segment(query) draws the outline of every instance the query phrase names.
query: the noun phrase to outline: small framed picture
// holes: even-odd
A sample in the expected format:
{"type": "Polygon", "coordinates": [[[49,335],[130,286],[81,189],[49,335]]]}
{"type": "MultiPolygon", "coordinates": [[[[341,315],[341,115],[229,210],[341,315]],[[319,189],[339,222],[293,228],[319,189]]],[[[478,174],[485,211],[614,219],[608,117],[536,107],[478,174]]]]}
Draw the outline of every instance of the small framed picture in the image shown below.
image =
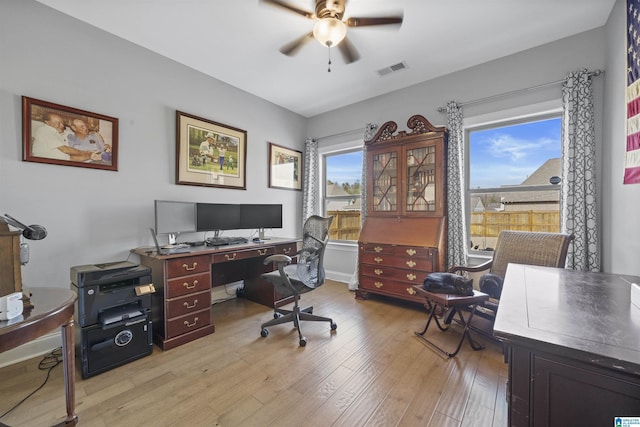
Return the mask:
{"type": "Polygon", "coordinates": [[[225,125],[203,118],[176,111],[176,130],[177,134],[176,151],[176,184],[186,185],[246,189],[246,161],[247,131],[225,125]]]}
{"type": "Polygon", "coordinates": [[[31,98],[23,96],[22,101],[23,110],[22,114],[23,122],[23,161],[81,167],[117,171],[118,157],[118,119],[104,115],[31,98]]]}
{"type": "Polygon", "coordinates": [[[302,187],[302,152],[277,145],[269,142],[269,187],[276,188],[301,191],[302,187]]]}

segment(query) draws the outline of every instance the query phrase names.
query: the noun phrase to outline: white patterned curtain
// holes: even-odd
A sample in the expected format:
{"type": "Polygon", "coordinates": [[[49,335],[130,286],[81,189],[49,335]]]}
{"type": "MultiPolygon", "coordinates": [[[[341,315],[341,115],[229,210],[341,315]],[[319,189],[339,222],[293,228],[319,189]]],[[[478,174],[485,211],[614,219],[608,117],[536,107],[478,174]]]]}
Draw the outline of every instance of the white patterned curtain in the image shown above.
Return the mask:
{"type": "Polygon", "coordinates": [[[467,240],[465,226],[465,209],[463,172],[464,160],[463,143],[464,139],[462,107],[451,100],[447,105],[447,126],[449,131],[448,140],[447,175],[447,205],[448,227],[448,267],[460,265],[466,265],[466,256],[467,240]]]}
{"type": "MultiPolygon", "coordinates": [[[[367,183],[367,151],[366,146],[363,141],[362,169],[361,184],[361,219],[360,224],[361,230],[367,214],[367,199],[366,195],[367,183]]],[[[358,286],[358,255],[359,251],[356,251],[356,263],[354,272],[348,283],[349,290],[356,290],[358,286]]],[[[371,139],[375,134],[378,128],[377,124],[368,123],[365,127],[364,136],[364,141],[371,139]]]]}
{"type": "Polygon", "coordinates": [[[575,236],[569,248],[566,265],[569,268],[582,271],[600,271],[600,261],[597,223],[595,145],[595,131],[592,84],[589,72],[585,68],[569,74],[564,81],[562,93],[563,106],[562,121],[562,175],[561,220],[562,230],[575,236]]]}
{"type": "Polygon", "coordinates": [[[318,193],[319,185],[318,181],[319,171],[318,141],[310,138],[305,140],[305,145],[303,189],[302,224],[304,224],[307,218],[313,215],[319,214],[319,200],[318,193]]]}

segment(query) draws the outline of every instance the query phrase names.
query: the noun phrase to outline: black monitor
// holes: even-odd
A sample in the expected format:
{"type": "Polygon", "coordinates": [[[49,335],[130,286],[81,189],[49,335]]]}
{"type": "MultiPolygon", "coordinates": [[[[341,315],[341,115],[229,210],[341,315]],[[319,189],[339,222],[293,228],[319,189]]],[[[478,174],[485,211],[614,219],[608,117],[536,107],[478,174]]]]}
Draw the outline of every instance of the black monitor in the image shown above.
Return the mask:
{"type": "Polygon", "coordinates": [[[240,212],[240,228],[247,229],[259,229],[259,238],[264,240],[264,228],[282,228],[282,204],[242,204],[240,212]]]}
{"type": "Polygon", "coordinates": [[[242,228],[240,221],[240,204],[235,204],[196,203],[196,225],[197,231],[215,231],[217,237],[220,230],[233,230],[242,228]]]}
{"type": "Polygon", "coordinates": [[[196,232],[196,204],[191,202],[168,201],[154,200],[155,222],[155,232],[158,234],[169,234],[169,243],[175,243],[176,236],[182,232],[196,232]]]}

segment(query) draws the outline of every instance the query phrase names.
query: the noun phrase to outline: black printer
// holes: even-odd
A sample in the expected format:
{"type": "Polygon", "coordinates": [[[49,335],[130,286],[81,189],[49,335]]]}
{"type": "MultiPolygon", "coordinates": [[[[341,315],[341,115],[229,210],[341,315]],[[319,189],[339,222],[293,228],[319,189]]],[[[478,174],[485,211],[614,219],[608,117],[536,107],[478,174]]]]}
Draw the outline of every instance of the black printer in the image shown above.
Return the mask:
{"type": "Polygon", "coordinates": [[[151,295],[154,291],[150,268],[125,261],[77,266],[70,268],[71,287],[78,295],[75,312],[77,325],[76,352],[81,361],[83,379],[89,377],[151,354],[152,348],[151,295]]]}

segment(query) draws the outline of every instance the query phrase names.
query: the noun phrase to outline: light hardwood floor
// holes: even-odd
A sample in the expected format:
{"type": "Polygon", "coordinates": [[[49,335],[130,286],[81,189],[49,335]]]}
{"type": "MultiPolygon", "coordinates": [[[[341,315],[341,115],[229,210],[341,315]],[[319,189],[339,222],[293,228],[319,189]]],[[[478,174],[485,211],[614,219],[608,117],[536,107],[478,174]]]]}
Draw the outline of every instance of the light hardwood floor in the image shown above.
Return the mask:
{"type": "MultiPolygon", "coordinates": [[[[260,336],[260,324],[273,316],[269,308],[241,299],[216,304],[211,308],[217,332],[189,344],[164,352],[155,347],[152,355],[83,381],[77,367],[76,410],[82,427],[131,426],[361,426],[507,426],[506,380],[507,370],[499,345],[477,338],[488,346],[482,351],[473,351],[466,342],[456,358],[445,360],[414,337],[414,331],[423,329],[427,316],[423,308],[377,297],[358,302],[343,283],[328,281],[323,287],[302,297],[306,305],[314,305],[314,313],[333,317],[339,327],[333,334],[327,323],[302,323],[308,343],[304,348],[298,346],[297,332],[289,325],[273,326],[267,339],[260,336]]],[[[45,387],[0,421],[11,426],[47,426],[64,419],[65,409],[61,364],[54,369],[45,387]]],[[[0,369],[0,413],[4,412],[41,384],[47,373],[38,369],[40,357],[0,369]]],[[[449,332],[441,332],[434,327],[426,334],[451,348],[459,337],[456,325],[449,332]]]]}

